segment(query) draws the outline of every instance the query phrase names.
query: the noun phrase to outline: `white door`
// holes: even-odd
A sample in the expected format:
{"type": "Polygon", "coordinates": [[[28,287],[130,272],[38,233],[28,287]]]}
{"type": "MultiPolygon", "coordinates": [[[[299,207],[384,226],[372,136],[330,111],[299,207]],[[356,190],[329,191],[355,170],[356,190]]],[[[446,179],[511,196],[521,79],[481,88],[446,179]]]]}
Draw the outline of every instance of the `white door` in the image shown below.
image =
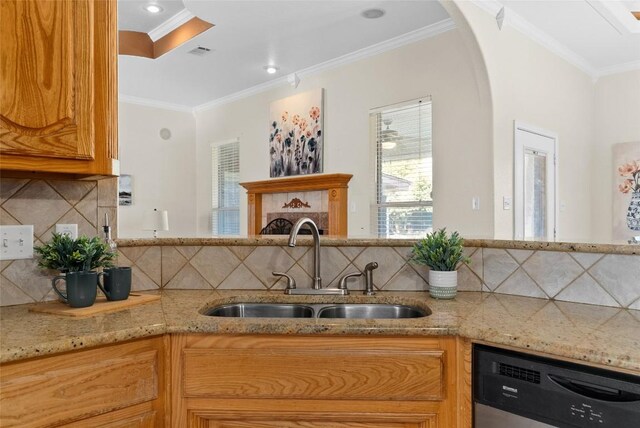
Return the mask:
{"type": "Polygon", "coordinates": [[[514,150],[515,157],[514,172],[514,194],[515,240],[554,241],[557,233],[556,224],[556,200],[557,136],[553,133],[515,121],[514,150]]]}

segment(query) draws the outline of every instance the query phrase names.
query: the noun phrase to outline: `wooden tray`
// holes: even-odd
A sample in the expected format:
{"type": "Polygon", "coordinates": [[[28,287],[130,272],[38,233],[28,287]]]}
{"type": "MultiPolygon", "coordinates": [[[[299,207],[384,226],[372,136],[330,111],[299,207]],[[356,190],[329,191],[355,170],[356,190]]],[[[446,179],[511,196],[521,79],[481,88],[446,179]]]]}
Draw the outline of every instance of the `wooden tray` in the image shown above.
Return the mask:
{"type": "Polygon", "coordinates": [[[72,308],[66,304],[59,301],[48,302],[36,304],[30,307],[29,311],[33,312],[44,313],[74,317],[85,317],[122,310],[159,300],[161,296],[158,294],[146,294],[130,293],[128,300],[116,301],[107,301],[104,296],[99,296],[93,306],[82,308],[72,308]]]}

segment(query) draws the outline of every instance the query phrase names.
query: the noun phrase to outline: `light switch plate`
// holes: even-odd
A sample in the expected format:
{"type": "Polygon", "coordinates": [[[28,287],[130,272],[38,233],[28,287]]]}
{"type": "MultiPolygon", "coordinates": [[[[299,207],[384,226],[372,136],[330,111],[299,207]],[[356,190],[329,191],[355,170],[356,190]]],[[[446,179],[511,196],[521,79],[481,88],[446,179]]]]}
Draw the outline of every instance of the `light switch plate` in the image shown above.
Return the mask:
{"type": "Polygon", "coordinates": [[[480,198],[476,196],[472,198],[472,210],[476,211],[480,210],[480,198]]]}
{"type": "Polygon", "coordinates": [[[512,198],[509,196],[504,196],[503,199],[503,210],[511,210],[512,206],[512,198]]]}
{"type": "Polygon", "coordinates": [[[33,225],[20,225],[18,226],[0,226],[0,260],[33,259],[33,225]]]}

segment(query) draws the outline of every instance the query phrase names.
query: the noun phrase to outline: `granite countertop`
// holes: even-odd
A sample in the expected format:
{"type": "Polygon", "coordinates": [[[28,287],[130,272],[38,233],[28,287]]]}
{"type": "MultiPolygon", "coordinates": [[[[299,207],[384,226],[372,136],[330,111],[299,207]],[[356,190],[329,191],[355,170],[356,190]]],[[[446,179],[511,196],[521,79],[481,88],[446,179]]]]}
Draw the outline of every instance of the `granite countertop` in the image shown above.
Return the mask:
{"type": "MultiPolygon", "coordinates": [[[[640,255],[640,245],[554,242],[480,239],[464,239],[465,247],[500,248],[532,250],[597,253],[636,255],[640,255]]],[[[128,238],[116,240],[119,247],[160,246],[286,246],[288,242],[288,236],[264,235],[263,236],[220,238],[205,237],[163,238],[128,238]]],[[[402,247],[415,245],[416,239],[347,238],[328,236],[321,236],[321,242],[323,246],[354,246],[385,247],[389,246],[402,247]]],[[[306,236],[298,237],[297,245],[313,246],[313,238],[306,236]]]]}
{"type": "Polygon", "coordinates": [[[379,292],[374,298],[355,294],[347,297],[329,296],[286,296],[279,292],[227,290],[164,290],[160,300],[141,306],[112,313],[81,319],[29,312],[27,304],[0,309],[0,362],[7,362],[167,333],[357,335],[401,335],[405,336],[456,335],[478,341],[528,350],[640,372],[640,311],[479,292],[460,292],[454,301],[433,300],[424,292],[379,292]],[[432,314],[424,318],[393,320],[297,319],[265,319],[219,318],[203,316],[199,311],[218,304],[238,301],[253,302],[283,301],[312,303],[331,302],[355,302],[399,303],[431,308],[432,314]]]}

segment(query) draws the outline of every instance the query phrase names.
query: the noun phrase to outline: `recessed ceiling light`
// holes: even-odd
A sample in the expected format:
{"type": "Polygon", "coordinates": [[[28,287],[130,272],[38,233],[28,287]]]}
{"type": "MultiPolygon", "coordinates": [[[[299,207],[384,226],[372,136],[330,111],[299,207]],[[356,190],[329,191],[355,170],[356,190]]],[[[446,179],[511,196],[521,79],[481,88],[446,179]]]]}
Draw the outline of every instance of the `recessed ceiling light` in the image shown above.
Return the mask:
{"type": "Polygon", "coordinates": [[[264,67],[267,73],[271,74],[275,74],[279,69],[279,68],[273,65],[269,65],[264,67]]]}
{"type": "Polygon", "coordinates": [[[163,11],[163,9],[160,5],[152,3],[151,3],[143,6],[144,10],[150,13],[155,14],[159,13],[163,11]]]}
{"type": "Polygon", "coordinates": [[[371,8],[373,9],[368,9],[363,11],[361,14],[364,18],[369,19],[377,19],[382,17],[385,13],[385,11],[381,9],[375,8],[371,8]]]}

